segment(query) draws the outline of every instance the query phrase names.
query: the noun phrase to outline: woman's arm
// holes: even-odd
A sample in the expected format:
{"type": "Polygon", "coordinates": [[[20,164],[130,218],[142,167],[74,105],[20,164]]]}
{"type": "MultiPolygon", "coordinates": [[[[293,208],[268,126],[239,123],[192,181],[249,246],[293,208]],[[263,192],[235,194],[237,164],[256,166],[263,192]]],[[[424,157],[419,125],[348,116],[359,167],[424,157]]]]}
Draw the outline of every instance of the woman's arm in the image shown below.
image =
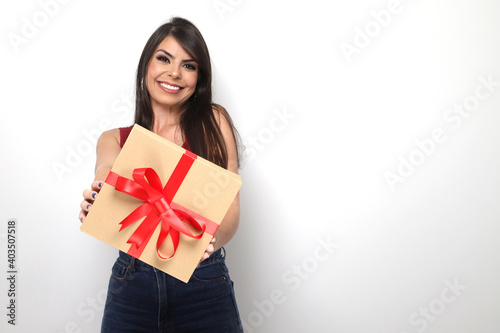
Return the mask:
{"type": "Polygon", "coordinates": [[[82,223],[92,205],[100,190],[103,182],[104,182],[116,159],[121,149],[120,146],[120,136],[119,129],[113,129],[102,133],[97,143],[97,147],[96,152],[97,156],[96,158],[95,177],[90,189],[85,189],[83,192],[84,199],[81,204],[81,209],[79,217],[82,223]]]}
{"type": "Polygon", "coordinates": [[[109,173],[121,150],[120,143],[120,134],[119,129],[113,129],[102,133],[97,143],[96,155],[95,180],[104,181],[109,173]]]}
{"type": "MultiPolygon", "coordinates": [[[[240,206],[239,203],[239,193],[238,193],[232,203],[220,225],[215,235],[215,242],[213,242],[214,247],[214,251],[220,248],[229,242],[236,232],[239,225],[240,206]]],[[[222,111],[215,109],[214,111],[222,133],[228,155],[228,170],[237,174],[238,172],[238,166],[237,145],[232,126],[227,120],[222,111]]]]}

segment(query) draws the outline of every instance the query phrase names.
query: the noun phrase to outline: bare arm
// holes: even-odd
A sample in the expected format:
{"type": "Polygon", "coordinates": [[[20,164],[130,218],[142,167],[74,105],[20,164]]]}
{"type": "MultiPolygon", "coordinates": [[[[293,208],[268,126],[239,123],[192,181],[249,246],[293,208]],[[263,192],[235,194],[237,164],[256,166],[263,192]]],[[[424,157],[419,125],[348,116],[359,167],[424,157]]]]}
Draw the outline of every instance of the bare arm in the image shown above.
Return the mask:
{"type": "Polygon", "coordinates": [[[83,192],[84,199],[81,204],[81,210],[79,216],[82,223],[92,205],[100,190],[103,182],[104,182],[116,159],[121,149],[119,140],[120,140],[119,128],[103,132],[97,143],[97,154],[95,172],[95,177],[90,189],[85,189],[83,192]]]}
{"type": "MultiPolygon", "coordinates": [[[[239,225],[240,208],[239,199],[239,194],[238,192],[229,209],[221,223],[215,235],[215,241],[212,242],[214,251],[219,249],[229,242],[236,232],[239,225]]],[[[232,128],[225,118],[215,109],[215,114],[222,132],[225,142],[228,155],[228,170],[237,174],[238,172],[237,146],[232,128]]],[[[206,259],[212,252],[210,246],[209,246],[202,259],[206,259]]]]}
{"type": "Polygon", "coordinates": [[[120,136],[119,129],[113,129],[103,133],[100,137],[97,143],[97,152],[95,172],[95,180],[104,181],[112,167],[118,156],[121,150],[120,145],[120,136]]]}

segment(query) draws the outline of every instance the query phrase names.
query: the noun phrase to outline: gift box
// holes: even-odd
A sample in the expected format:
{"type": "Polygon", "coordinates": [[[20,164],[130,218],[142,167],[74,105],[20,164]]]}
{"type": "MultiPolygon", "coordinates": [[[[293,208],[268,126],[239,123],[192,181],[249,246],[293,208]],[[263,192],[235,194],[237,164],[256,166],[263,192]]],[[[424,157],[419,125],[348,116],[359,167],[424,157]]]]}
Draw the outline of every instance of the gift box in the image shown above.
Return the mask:
{"type": "Polygon", "coordinates": [[[184,282],[188,281],[240,188],[241,180],[240,176],[216,165],[153,133],[136,124],[133,128],[89,213],[81,226],[82,231],[167,273],[184,282]]]}

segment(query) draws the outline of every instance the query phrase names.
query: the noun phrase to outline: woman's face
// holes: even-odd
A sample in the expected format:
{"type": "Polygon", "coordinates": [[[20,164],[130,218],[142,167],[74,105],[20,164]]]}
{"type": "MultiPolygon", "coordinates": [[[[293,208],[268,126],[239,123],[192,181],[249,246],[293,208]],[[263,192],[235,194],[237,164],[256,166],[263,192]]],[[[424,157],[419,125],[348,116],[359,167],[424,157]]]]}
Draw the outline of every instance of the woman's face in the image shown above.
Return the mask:
{"type": "Polygon", "coordinates": [[[157,107],[180,107],[195,91],[198,75],[198,65],[194,59],[186,52],[173,36],[169,35],[158,45],[151,59],[150,59],[146,76],[146,86],[150,94],[153,110],[157,107]]]}

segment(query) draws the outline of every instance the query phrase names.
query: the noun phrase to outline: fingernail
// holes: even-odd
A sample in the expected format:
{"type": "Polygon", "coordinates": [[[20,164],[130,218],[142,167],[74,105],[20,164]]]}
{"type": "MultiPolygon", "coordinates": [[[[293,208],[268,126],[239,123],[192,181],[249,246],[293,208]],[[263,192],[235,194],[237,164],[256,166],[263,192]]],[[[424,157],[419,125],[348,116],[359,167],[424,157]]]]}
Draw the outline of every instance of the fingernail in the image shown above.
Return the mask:
{"type": "Polygon", "coordinates": [[[97,193],[93,193],[92,196],[93,199],[95,199],[97,195],[97,193]]]}
{"type": "Polygon", "coordinates": [[[88,204],[86,208],[87,209],[89,209],[91,206],[91,204],[88,204]]]}
{"type": "Polygon", "coordinates": [[[101,188],[103,184],[101,181],[98,185],[99,188],[101,188]]]}

